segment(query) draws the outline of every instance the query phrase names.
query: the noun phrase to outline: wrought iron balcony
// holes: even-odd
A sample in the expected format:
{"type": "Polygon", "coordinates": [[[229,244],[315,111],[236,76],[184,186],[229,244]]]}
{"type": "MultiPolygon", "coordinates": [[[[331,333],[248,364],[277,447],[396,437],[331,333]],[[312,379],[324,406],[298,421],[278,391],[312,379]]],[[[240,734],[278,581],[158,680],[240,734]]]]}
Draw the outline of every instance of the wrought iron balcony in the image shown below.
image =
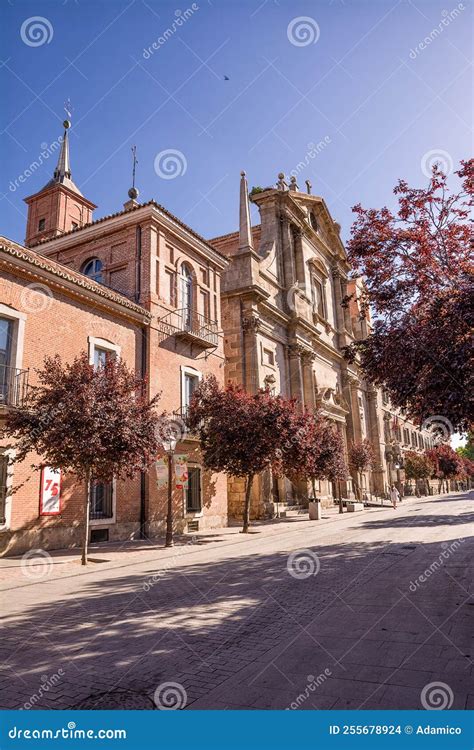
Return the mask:
{"type": "Polygon", "coordinates": [[[172,412],[172,416],[171,420],[173,433],[176,438],[179,442],[188,439],[197,439],[197,436],[195,432],[189,428],[188,415],[189,417],[189,406],[184,406],[179,409],[172,412]]]}
{"type": "Polygon", "coordinates": [[[0,407],[4,406],[11,407],[17,407],[23,405],[26,396],[28,385],[28,370],[23,370],[4,365],[0,365],[0,407]]]}
{"type": "Polygon", "coordinates": [[[182,339],[198,345],[203,348],[216,348],[218,345],[218,327],[216,322],[212,321],[202,314],[183,308],[171,312],[167,315],[159,320],[159,329],[162,334],[167,335],[174,335],[182,339]]]}

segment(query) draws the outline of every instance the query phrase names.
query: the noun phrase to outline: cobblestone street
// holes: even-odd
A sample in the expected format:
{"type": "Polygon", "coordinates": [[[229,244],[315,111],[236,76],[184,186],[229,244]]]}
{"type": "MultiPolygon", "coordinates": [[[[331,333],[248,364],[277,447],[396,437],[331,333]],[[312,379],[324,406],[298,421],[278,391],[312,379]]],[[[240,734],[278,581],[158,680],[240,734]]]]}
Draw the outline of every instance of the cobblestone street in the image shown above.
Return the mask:
{"type": "Polygon", "coordinates": [[[77,551],[26,561],[19,558],[2,560],[2,605],[3,615],[1,705],[6,708],[152,708],[172,702],[185,709],[333,709],[420,709],[439,699],[454,709],[473,708],[473,603],[469,594],[472,547],[473,495],[459,494],[448,496],[405,500],[399,508],[370,509],[341,516],[331,509],[320,522],[308,522],[307,516],[254,526],[247,537],[232,529],[197,534],[169,550],[153,545],[96,546],[90,553],[93,560],[84,573],[77,561],[77,551]]]}

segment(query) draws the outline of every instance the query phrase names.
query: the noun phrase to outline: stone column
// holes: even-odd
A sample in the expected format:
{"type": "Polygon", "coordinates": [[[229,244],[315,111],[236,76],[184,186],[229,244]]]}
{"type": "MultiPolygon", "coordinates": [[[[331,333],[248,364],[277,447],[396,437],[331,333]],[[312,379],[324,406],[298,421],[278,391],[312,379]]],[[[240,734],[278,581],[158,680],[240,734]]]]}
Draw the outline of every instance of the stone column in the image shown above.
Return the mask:
{"type": "Polygon", "coordinates": [[[369,426],[368,424],[369,438],[373,447],[375,459],[371,474],[372,483],[372,491],[376,494],[382,494],[384,490],[384,480],[383,463],[381,439],[379,418],[377,406],[378,402],[377,400],[378,396],[376,388],[370,386],[367,391],[368,416],[369,426]]]}
{"type": "Polygon", "coordinates": [[[288,348],[290,384],[290,389],[291,397],[298,399],[302,408],[305,406],[304,391],[303,377],[301,359],[301,348],[297,345],[290,345],[288,348]]]}
{"type": "Polygon", "coordinates": [[[242,352],[244,369],[245,374],[244,385],[247,391],[252,394],[257,392],[259,387],[258,341],[257,333],[260,327],[260,319],[256,311],[251,309],[242,311],[242,321],[244,352],[242,352]]]}
{"type": "Polygon", "coordinates": [[[306,350],[301,353],[302,376],[304,400],[304,404],[307,409],[314,410],[316,407],[316,401],[315,382],[313,370],[313,364],[315,357],[315,353],[308,350],[306,350]]]}

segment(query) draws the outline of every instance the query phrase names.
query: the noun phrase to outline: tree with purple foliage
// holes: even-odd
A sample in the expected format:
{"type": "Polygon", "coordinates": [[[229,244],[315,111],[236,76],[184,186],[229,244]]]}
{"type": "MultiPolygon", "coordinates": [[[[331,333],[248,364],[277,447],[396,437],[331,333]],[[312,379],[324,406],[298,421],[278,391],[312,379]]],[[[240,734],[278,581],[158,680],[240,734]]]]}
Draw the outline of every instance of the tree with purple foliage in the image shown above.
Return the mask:
{"type": "Polygon", "coordinates": [[[145,392],[145,382],[136,376],[120,359],[112,358],[97,368],[90,364],[85,351],[70,364],[63,364],[59,355],[44,360],[44,368],[38,371],[38,385],[29,389],[25,404],[9,413],[5,429],[6,434],[15,439],[16,461],[23,461],[32,451],[40,455],[41,463],[74,475],[78,481],[86,483],[83,515],[82,565],[87,564],[91,482],[108,482],[115,478],[132,478],[149,467],[156,457],[166,430],[165,418],[156,412],[159,395],[148,401],[145,392]]]}

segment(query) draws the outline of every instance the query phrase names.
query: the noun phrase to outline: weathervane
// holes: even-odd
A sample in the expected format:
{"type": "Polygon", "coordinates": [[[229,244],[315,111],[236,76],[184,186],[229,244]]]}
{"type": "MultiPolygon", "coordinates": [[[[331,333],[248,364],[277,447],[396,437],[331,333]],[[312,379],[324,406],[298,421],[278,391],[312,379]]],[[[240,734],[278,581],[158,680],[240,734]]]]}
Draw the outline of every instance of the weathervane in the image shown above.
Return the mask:
{"type": "Polygon", "coordinates": [[[66,114],[67,118],[63,121],[63,126],[67,129],[71,127],[72,108],[70,99],[68,98],[64,104],[64,110],[66,114]]]}
{"type": "Polygon", "coordinates": [[[132,186],[128,193],[131,200],[136,200],[139,194],[139,190],[135,187],[136,167],[138,161],[136,155],[136,145],[132,145],[131,149],[133,161],[132,174],[132,186]]]}

